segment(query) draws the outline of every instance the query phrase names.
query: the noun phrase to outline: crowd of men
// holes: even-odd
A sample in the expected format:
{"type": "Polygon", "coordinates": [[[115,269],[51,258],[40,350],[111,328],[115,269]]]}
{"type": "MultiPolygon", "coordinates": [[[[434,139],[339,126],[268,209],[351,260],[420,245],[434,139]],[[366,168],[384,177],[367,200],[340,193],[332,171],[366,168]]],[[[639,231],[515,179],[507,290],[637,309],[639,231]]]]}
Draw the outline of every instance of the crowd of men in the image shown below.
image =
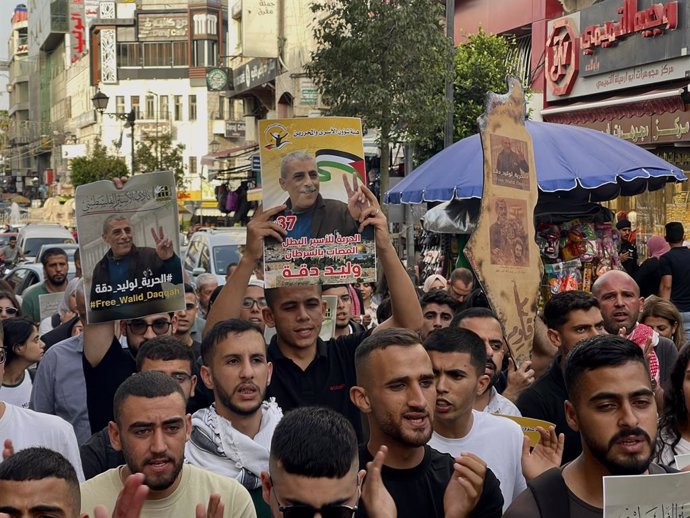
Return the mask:
{"type": "MultiPolygon", "coordinates": [[[[287,232],[273,221],[285,206],[257,212],[247,227],[247,244],[222,287],[206,275],[185,286],[185,309],[114,322],[87,323],[83,280],[75,284],[75,314],[43,337],[47,347],[33,378],[30,409],[3,402],[4,384],[0,391],[0,433],[4,459],[0,464],[0,512],[13,517],[38,515],[148,518],[162,516],[301,518],[306,517],[342,518],[592,517],[603,515],[603,476],[665,473],[674,469],[652,461],[657,450],[657,412],[661,411],[678,355],[676,344],[638,323],[644,300],[634,279],[625,271],[609,271],[596,280],[591,293],[572,291],[554,295],[545,305],[535,333],[532,361],[516,362],[507,347],[502,320],[474,294],[480,290],[468,269],[454,270],[445,288],[419,294],[393,247],[386,218],[367,187],[359,187],[370,202],[359,217],[359,230],[374,229],[377,259],[389,290],[377,309],[377,326],[352,313],[354,286],[313,286],[266,289],[256,275],[265,239],[282,239],[287,232]],[[532,447],[518,424],[505,416],[526,416],[554,423],[555,427],[538,428],[540,442],[532,447]],[[334,338],[324,341],[319,336],[325,316],[324,292],[338,297],[334,338]],[[76,321],[83,325],[83,333],[71,333],[76,321]]],[[[45,293],[66,290],[66,255],[58,250],[44,255],[45,293]]],[[[5,342],[0,352],[0,376],[18,344],[5,342]]]]}

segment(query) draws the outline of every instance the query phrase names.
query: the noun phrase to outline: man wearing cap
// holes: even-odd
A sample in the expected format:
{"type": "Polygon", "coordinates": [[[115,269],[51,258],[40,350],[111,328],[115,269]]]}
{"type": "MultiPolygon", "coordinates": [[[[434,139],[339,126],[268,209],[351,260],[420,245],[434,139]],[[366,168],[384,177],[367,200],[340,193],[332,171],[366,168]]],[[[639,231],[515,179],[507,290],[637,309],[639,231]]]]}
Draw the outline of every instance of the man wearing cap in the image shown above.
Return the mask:
{"type": "Polygon", "coordinates": [[[681,314],[684,329],[686,333],[690,332],[690,270],[687,266],[690,262],[690,249],[683,246],[684,234],[684,228],[681,222],[670,222],[665,225],[665,237],[671,248],[668,252],[660,257],[660,268],[661,280],[658,294],[663,298],[672,302],[681,314]]]}
{"type": "Polygon", "coordinates": [[[616,225],[621,238],[621,242],[619,248],[619,258],[622,265],[628,274],[632,276],[638,270],[638,254],[635,244],[630,241],[631,233],[631,222],[626,219],[621,219],[616,225]]]}

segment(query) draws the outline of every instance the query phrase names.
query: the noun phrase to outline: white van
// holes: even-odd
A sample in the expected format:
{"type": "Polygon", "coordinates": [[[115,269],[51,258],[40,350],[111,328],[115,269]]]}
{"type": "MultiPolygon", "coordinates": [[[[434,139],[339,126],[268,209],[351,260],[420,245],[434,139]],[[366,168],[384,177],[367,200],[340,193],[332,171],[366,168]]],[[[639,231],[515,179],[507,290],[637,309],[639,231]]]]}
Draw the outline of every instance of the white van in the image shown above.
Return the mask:
{"type": "Polygon", "coordinates": [[[58,246],[62,244],[74,244],[76,242],[71,232],[58,224],[42,223],[35,224],[33,223],[27,225],[20,230],[17,240],[17,245],[23,252],[26,260],[33,262],[42,246],[48,244],[58,246]]]}

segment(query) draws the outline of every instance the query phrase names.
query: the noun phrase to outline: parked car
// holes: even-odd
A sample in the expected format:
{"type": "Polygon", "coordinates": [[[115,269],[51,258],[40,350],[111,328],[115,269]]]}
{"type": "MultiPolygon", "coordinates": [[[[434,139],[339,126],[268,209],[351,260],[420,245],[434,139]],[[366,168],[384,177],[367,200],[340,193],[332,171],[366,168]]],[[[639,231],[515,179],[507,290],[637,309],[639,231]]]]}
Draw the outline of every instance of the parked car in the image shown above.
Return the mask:
{"type": "Polygon", "coordinates": [[[192,235],[183,260],[184,267],[194,282],[201,273],[211,273],[215,275],[220,286],[225,283],[225,273],[229,264],[239,262],[241,255],[241,248],[246,242],[246,227],[229,227],[227,228],[218,228],[196,232],[192,235]]]}
{"type": "MultiPolygon", "coordinates": [[[[13,288],[16,295],[21,295],[30,287],[44,281],[44,273],[43,266],[39,263],[22,263],[11,270],[4,278],[13,288]]],[[[68,270],[68,280],[72,279],[75,274],[74,264],[70,262],[68,270]]]]}
{"type": "Polygon", "coordinates": [[[49,244],[58,246],[62,244],[75,244],[75,240],[70,231],[58,224],[41,223],[37,224],[28,224],[19,231],[17,245],[22,250],[27,261],[34,261],[42,245],[49,244]]]}

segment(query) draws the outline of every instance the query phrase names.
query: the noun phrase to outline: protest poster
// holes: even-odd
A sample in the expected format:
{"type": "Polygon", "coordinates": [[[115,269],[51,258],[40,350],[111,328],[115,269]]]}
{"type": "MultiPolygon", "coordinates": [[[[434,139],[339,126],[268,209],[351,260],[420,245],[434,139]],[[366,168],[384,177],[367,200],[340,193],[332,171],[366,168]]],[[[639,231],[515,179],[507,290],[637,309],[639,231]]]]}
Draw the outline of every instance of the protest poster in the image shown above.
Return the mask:
{"type": "Polygon", "coordinates": [[[690,516],[690,472],[679,472],[679,473],[608,476],[603,478],[604,502],[603,518],[681,518],[690,516]]]}
{"type": "Polygon", "coordinates": [[[552,427],[555,427],[555,424],[548,421],[532,418],[500,414],[493,414],[495,415],[509,419],[521,426],[524,435],[528,438],[531,448],[534,448],[541,441],[541,436],[537,430],[537,426],[547,430],[552,427]]]}
{"type": "Polygon", "coordinates": [[[316,284],[347,284],[376,281],[374,230],[370,226],[360,233],[357,219],[362,210],[368,206],[357,201],[355,194],[366,179],[362,135],[361,120],[356,118],[326,117],[270,120],[260,120],[259,126],[263,203],[264,211],[286,203],[287,208],[275,217],[275,221],[288,231],[282,242],[273,239],[264,239],[264,278],[266,288],[316,284]]]}
{"type": "Polygon", "coordinates": [[[100,181],[80,186],[76,190],[76,217],[85,290],[88,323],[138,318],[153,314],[181,310],[185,305],[182,266],[179,254],[179,234],[175,180],[172,172],[156,172],[133,176],[122,189],[117,189],[112,181],[100,181]]]}
{"type": "Polygon", "coordinates": [[[678,455],[674,455],[674,459],[676,464],[676,469],[682,470],[687,467],[690,466],[690,454],[680,454],[678,455]]]}
{"type": "Polygon", "coordinates": [[[56,313],[61,302],[64,298],[64,292],[60,292],[58,293],[51,293],[39,295],[38,299],[39,303],[39,307],[40,319],[42,320],[51,316],[56,313]]]}
{"type": "Polygon", "coordinates": [[[514,78],[509,83],[509,93],[504,95],[490,93],[487,98],[485,113],[480,119],[480,125],[484,162],[484,183],[480,214],[477,224],[464,251],[492,307],[501,322],[506,323],[505,338],[513,359],[517,362],[530,359],[540,283],[543,269],[538,248],[534,238],[534,209],[537,199],[536,172],[531,138],[524,125],[525,112],[524,95],[521,84],[514,78]]]}

